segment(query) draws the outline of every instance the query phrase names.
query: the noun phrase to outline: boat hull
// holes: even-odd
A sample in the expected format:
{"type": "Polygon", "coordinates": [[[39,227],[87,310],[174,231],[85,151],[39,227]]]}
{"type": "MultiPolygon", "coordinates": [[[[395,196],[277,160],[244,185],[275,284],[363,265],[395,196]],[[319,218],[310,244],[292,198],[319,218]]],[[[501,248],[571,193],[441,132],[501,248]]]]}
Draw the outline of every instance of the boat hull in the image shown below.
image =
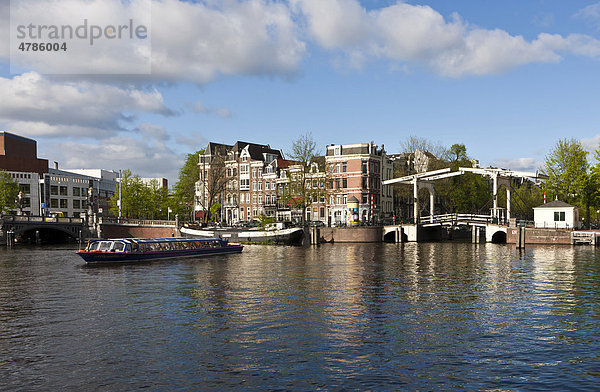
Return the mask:
{"type": "Polygon", "coordinates": [[[182,236],[189,238],[200,238],[217,237],[240,243],[272,243],[293,245],[302,243],[303,231],[301,228],[294,228],[268,231],[254,230],[217,229],[211,230],[200,230],[183,227],[181,231],[182,236]]]}
{"type": "Polygon", "coordinates": [[[132,263],[153,260],[177,258],[181,258],[198,257],[225,254],[238,253],[242,252],[243,246],[231,244],[223,247],[196,249],[189,249],[162,251],[146,252],[141,253],[139,252],[116,252],[78,251],[77,253],[88,264],[132,263]]]}

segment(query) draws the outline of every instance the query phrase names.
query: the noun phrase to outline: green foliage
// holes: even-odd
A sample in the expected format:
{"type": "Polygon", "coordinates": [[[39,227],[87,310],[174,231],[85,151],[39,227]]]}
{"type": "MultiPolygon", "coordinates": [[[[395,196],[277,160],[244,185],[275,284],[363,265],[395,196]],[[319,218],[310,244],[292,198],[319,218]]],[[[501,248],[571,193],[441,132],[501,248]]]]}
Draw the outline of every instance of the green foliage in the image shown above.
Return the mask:
{"type": "Polygon", "coordinates": [[[260,227],[264,227],[267,226],[267,225],[275,222],[275,218],[273,217],[269,217],[264,214],[261,214],[259,218],[259,225],[260,227]]]}
{"type": "Polygon", "coordinates": [[[121,181],[117,186],[116,192],[109,202],[111,206],[111,213],[118,217],[119,187],[122,187],[121,193],[122,203],[121,213],[123,217],[135,219],[167,219],[168,213],[168,208],[172,205],[167,190],[161,187],[156,179],[149,184],[144,184],[138,175],[134,175],[130,170],[123,170],[121,181]]]}
{"type": "Polygon", "coordinates": [[[187,154],[185,162],[179,172],[178,180],[174,187],[174,198],[172,205],[173,213],[178,214],[183,217],[190,219],[193,212],[195,193],[195,184],[199,179],[199,169],[198,165],[199,161],[199,155],[204,153],[205,149],[202,149],[193,153],[187,154]]]}
{"type": "Polygon", "coordinates": [[[213,222],[217,222],[221,220],[221,207],[222,207],[221,203],[216,203],[211,206],[210,211],[210,221],[213,222]]]}
{"type": "Polygon", "coordinates": [[[574,139],[561,139],[546,157],[544,167],[544,171],[550,178],[544,183],[544,189],[550,199],[558,198],[568,203],[573,203],[577,197],[577,192],[578,184],[582,183],[582,177],[588,172],[589,164],[587,160],[587,153],[580,142],[574,139]]]}
{"type": "Polygon", "coordinates": [[[19,192],[19,188],[17,182],[13,180],[7,172],[0,170],[0,213],[6,213],[15,208],[16,206],[16,199],[19,192]]]}
{"type": "Polygon", "coordinates": [[[287,170],[288,184],[284,185],[279,192],[280,199],[291,207],[302,211],[301,216],[302,224],[304,224],[306,219],[305,209],[314,201],[318,200],[326,195],[326,182],[324,178],[320,178],[311,172],[312,163],[319,165],[318,152],[316,142],[313,140],[311,132],[307,132],[292,143],[292,149],[288,156],[293,160],[298,162],[298,168],[291,168],[287,170]]]}
{"type": "Polygon", "coordinates": [[[467,150],[465,145],[463,144],[454,144],[449,148],[448,153],[448,155],[452,161],[453,162],[464,161],[468,160],[467,154],[466,152],[467,150]]]}
{"type": "MultiPolygon", "coordinates": [[[[543,204],[543,190],[536,184],[530,181],[526,181],[515,189],[511,196],[511,215],[516,218],[533,221],[534,215],[533,208],[543,204]]],[[[505,199],[504,193],[501,193],[502,199],[505,199]]]]}

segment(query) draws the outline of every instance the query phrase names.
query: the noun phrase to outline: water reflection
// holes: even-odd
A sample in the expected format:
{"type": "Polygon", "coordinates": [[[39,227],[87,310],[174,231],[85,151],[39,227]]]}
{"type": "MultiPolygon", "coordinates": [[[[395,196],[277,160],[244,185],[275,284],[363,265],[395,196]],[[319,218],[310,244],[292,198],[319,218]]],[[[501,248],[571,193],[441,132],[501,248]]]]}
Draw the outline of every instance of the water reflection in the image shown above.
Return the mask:
{"type": "Polygon", "coordinates": [[[600,338],[600,262],[597,250],[585,247],[530,247],[520,251],[510,246],[456,243],[403,244],[337,244],[310,248],[249,246],[239,255],[91,269],[84,268],[73,252],[62,249],[0,249],[0,375],[7,389],[135,389],[145,387],[157,389],[367,389],[386,390],[409,389],[592,389],[598,381],[600,338]]]}

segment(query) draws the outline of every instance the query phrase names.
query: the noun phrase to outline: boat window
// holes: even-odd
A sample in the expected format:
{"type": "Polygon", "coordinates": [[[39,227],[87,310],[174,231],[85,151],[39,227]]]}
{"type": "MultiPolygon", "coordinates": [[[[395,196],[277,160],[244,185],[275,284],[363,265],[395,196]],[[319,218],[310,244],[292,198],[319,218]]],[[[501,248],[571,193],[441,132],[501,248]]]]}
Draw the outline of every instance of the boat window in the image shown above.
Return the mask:
{"type": "Polygon", "coordinates": [[[113,243],[112,241],[101,241],[100,244],[99,250],[102,251],[108,251],[110,250],[113,243]]]}
{"type": "Polygon", "coordinates": [[[90,242],[88,246],[88,250],[91,251],[95,251],[99,249],[100,242],[98,241],[93,241],[95,242],[90,242]]]}
{"type": "Polygon", "coordinates": [[[117,252],[123,252],[124,248],[125,248],[125,244],[121,242],[115,242],[114,246],[114,250],[117,252]]]}
{"type": "Polygon", "coordinates": [[[132,246],[131,248],[131,244],[127,244],[125,248],[125,252],[131,252],[132,246]]]}

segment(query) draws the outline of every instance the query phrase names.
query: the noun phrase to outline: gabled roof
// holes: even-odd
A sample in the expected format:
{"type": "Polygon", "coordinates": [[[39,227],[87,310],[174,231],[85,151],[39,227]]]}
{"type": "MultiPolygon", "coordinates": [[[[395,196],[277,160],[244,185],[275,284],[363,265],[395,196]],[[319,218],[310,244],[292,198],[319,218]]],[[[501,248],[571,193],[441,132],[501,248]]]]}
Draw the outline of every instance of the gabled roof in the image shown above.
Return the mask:
{"type": "Polygon", "coordinates": [[[205,151],[205,155],[226,155],[227,153],[233,146],[219,143],[211,142],[209,142],[205,151]]]}
{"type": "Polygon", "coordinates": [[[558,200],[555,200],[546,204],[543,204],[534,208],[561,208],[568,207],[572,208],[576,206],[574,206],[562,201],[558,200]]]}

